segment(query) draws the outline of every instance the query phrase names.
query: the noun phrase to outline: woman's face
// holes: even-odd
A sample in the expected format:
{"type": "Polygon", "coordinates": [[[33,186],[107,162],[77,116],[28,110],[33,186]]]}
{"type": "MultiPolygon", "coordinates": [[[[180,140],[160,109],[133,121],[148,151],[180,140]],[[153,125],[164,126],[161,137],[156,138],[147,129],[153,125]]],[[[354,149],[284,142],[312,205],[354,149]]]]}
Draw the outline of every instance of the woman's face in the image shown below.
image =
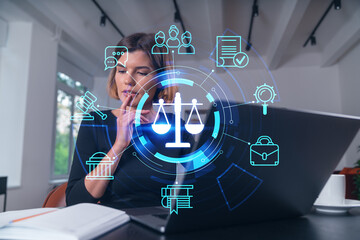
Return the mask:
{"type": "Polygon", "coordinates": [[[127,52],[119,58],[119,62],[123,62],[122,59],[128,58],[128,60],[125,67],[120,64],[116,67],[116,71],[115,78],[117,88],[118,96],[123,103],[128,95],[131,95],[133,100],[131,106],[135,108],[146,91],[148,92],[149,96],[145,104],[147,106],[151,103],[156,91],[156,87],[150,88],[156,84],[155,80],[150,81],[154,77],[154,73],[150,73],[154,70],[150,59],[143,50],[137,50],[133,52],[127,52]]]}

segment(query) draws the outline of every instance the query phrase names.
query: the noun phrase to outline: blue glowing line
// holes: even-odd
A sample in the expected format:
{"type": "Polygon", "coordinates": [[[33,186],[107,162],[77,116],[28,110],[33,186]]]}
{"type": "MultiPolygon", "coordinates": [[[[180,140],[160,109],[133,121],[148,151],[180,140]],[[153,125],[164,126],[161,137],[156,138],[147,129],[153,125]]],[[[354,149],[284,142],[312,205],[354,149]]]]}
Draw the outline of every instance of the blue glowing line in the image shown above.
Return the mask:
{"type": "Polygon", "coordinates": [[[214,100],[214,98],[213,97],[209,92],[206,96],[210,103],[215,101],[214,100]]]}
{"type": "Polygon", "coordinates": [[[210,162],[210,160],[201,150],[201,155],[197,156],[194,160],[193,158],[193,165],[194,169],[197,169],[205,165],[210,162]]]}
{"type": "Polygon", "coordinates": [[[170,79],[162,81],[161,84],[163,86],[165,86],[177,83],[179,84],[183,84],[191,86],[193,86],[194,82],[193,81],[181,78],[173,78],[175,79],[170,79]]]}
{"type": "MultiPolygon", "coordinates": [[[[151,163],[155,164],[161,167],[162,167],[164,166],[160,164],[153,161],[149,159],[148,159],[151,163]]],[[[133,151],[133,156],[134,156],[141,162],[143,162],[137,155],[136,153],[135,156],[133,151]]],[[[142,151],[140,149],[137,150],[142,151]]]]}
{"type": "Polygon", "coordinates": [[[175,182],[172,180],[168,180],[160,178],[156,176],[151,175],[150,178],[151,179],[157,182],[168,185],[172,184],[175,182]]]}
{"type": "Polygon", "coordinates": [[[253,195],[263,182],[263,180],[254,175],[242,168],[233,163],[232,163],[227,170],[224,171],[221,175],[217,177],[217,181],[220,188],[222,194],[229,209],[231,211],[238,207],[243,203],[250,197],[253,195]],[[240,202],[235,206],[233,207],[230,206],[229,202],[228,202],[222,187],[219,179],[227,173],[232,167],[235,167],[259,181],[258,185],[250,193],[240,202]]]}
{"type": "Polygon", "coordinates": [[[147,142],[144,136],[140,136],[139,139],[142,144],[142,145],[146,145],[147,142]]]}
{"type": "Polygon", "coordinates": [[[154,156],[161,160],[172,163],[183,163],[191,161],[194,161],[194,165],[196,160],[201,162],[204,158],[207,158],[203,152],[204,151],[199,150],[197,153],[187,156],[179,158],[175,158],[166,156],[158,152],[156,152],[154,156]]]}
{"type": "Polygon", "coordinates": [[[215,119],[214,128],[212,135],[213,138],[217,138],[220,126],[220,116],[219,111],[215,111],[214,114],[215,119]]]}
{"type": "Polygon", "coordinates": [[[239,141],[246,143],[246,144],[250,145],[251,143],[236,137],[228,134],[226,133],[223,134],[239,141]]]}
{"type": "Polygon", "coordinates": [[[141,126],[140,125],[140,117],[143,106],[144,105],[146,101],[149,96],[149,94],[147,93],[145,93],[142,98],[141,98],[137,107],[135,121],[135,127],[141,126]]]}

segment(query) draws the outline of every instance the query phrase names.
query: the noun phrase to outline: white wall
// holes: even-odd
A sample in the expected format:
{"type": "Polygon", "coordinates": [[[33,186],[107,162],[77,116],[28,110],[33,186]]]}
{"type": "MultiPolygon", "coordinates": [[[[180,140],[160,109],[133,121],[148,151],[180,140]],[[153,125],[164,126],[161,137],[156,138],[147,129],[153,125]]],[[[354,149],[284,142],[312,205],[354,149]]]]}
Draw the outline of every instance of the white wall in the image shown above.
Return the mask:
{"type": "Polygon", "coordinates": [[[321,68],[317,66],[280,68],[272,72],[276,81],[281,97],[281,101],[278,105],[295,109],[304,109],[336,113],[341,113],[341,98],[339,88],[338,69],[336,66],[321,68]]]}
{"type": "MultiPolygon", "coordinates": [[[[9,46],[2,50],[1,80],[1,95],[2,112],[6,113],[8,117],[1,117],[1,153],[9,153],[6,158],[1,158],[1,165],[7,168],[16,164],[14,168],[21,177],[20,186],[8,189],[7,210],[41,207],[49,189],[50,166],[53,136],[53,132],[55,97],[55,85],[57,53],[57,43],[45,32],[37,24],[16,22],[10,24],[9,46]]],[[[11,184],[19,184],[10,179],[11,184]]]]}
{"type": "MultiPolygon", "coordinates": [[[[349,51],[338,63],[339,68],[340,90],[342,101],[342,109],[343,113],[351,115],[360,116],[360,70],[359,66],[360,60],[360,42],[354,48],[349,51]]],[[[339,167],[339,168],[346,167],[353,167],[356,161],[360,159],[360,152],[358,152],[358,147],[360,144],[360,132],[359,132],[350,146],[345,156],[345,159],[339,167]]]]}
{"type": "Polygon", "coordinates": [[[359,65],[360,61],[360,42],[354,48],[349,51],[338,63],[339,67],[339,76],[341,84],[340,90],[342,97],[342,103],[343,113],[353,115],[360,116],[360,108],[359,104],[360,100],[360,69],[359,65]]]}
{"type": "MultiPolygon", "coordinates": [[[[279,93],[281,97],[281,101],[273,104],[275,106],[280,106],[295,109],[303,109],[328,112],[337,113],[341,113],[341,97],[339,89],[340,85],[338,75],[338,65],[321,68],[317,66],[285,66],[271,71],[277,85],[279,93]]],[[[245,93],[247,101],[255,100],[253,94],[256,89],[257,83],[263,84],[262,79],[264,75],[264,69],[244,69],[231,72],[245,93]],[[245,74],[240,72],[245,70],[245,74]]],[[[214,72],[222,79],[223,79],[230,89],[235,89],[237,88],[234,82],[227,73],[222,72],[218,73],[214,72]]],[[[214,70],[214,66],[208,61],[192,63],[188,61],[177,63],[180,65],[192,66],[200,64],[214,70]]],[[[190,96],[194,96],[197,92],[186,92],[190,96]]],[[[242,97],[237,97],[233,100],[243,101],[242,97]]],[[[272,82],[266,82],[268,85],[272,82]]]]}
{"type": "Polygon", "coordinates": [[[4,158],[0,158],[0,163],[2,167],[0,169],[0,175],[9,176],[8,183],[10,187],[19,187],[21,183],[22,169],[23,142],[25,123],[25,116],[28,79],[30,68],[30,56],[31,48],[32,24],[23,22],[14,22],[9,24],[9,29],[8,42],[6,47],[0,48],[2,59],[0,69],[0,102],[2,106],[2,113],[7,114],[0,118],[0,129],[1,134],[0,143],[0,153],[11,153],[11,160],[4,158]]]}

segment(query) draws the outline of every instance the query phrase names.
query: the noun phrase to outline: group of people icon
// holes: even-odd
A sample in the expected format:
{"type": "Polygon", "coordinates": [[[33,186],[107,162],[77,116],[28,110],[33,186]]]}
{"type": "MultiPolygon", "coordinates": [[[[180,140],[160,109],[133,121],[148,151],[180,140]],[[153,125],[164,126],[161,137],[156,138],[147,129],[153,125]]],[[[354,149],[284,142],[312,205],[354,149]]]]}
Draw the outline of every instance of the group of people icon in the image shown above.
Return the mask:
{"type": "Polygon", "coordinates": [[[191,43],[192,39],[192,35],[189,31],[185,31],[181,36],[181,44],[179,39],[178,38],[179,31],[177,27],[175,25],[171,25],[169,29],[169,39],[165,40],[166,39],[165,35],[163,31],[159,31],[155,36],[155,43],[156,43],[152,48],[152,54],[168,54],[169,52],[169,48],[177,48],[178,50],[178,54],[195,54],[195,49],[193,45],[191,43]],[[158,48],[162,50],[163,51],[157,51],[156,49],[158,48]],[[191,51],[186,50],[188,49],[189,47],[191,51]]]}

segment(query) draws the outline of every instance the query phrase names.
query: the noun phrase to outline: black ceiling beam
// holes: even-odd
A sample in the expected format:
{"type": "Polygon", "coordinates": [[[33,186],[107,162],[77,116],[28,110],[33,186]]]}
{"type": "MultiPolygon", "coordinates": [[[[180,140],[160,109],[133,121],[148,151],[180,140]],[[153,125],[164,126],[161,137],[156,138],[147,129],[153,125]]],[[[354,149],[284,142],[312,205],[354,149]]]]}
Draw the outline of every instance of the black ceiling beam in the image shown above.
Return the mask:
{"type": "Polygon", "coordinates": [[[249,29],[248,35],[247,42],[248,43],[245,49],[247,51],[249,51],[250,50],[252,45],[251,42],[251,38],[253,23],[254,17],[258,16],[259,15],[258,8],[257,0],[254,0],[252,7],[252,11],[250,24],[249,29]]]}
{"type": "Polygon", "coordinates": [[[333,6],[335,10],[339,10],[341,7],[341,2],[339,0],[334,0],[333,0],[328,7],[320,19],[311,33],[305,42],[303,46],[304,47],[306,47],[309,41],[311,41],[312,45],[316,45],[315,33],[320,25],[323,21],[333,6]],[[336,1],[336,5],[335,2],[335,1],[336,1]],[[315,44],[313,44],[314,42],[315,44]]]}
{"type": "MultiPolygon", "coordinates": [[[[180,11],[177,4],[176,0],[173,0],[173,1],[175,8],[175,16],[174,20],[178,20],[180,23],[183,31],[185,34],[186,30],[181,16],[180,11]]],[[[186,48],[187,53],[192,53],[192,49],[189,47],[186,48]]],[[[188,38],[185,38],[185,39],[187,43],[188,45],[189,43],[188,38]]]]}
{"type": "Polygon", "coordinates": [[[122,32],[112,20],[108,15],[98,3],[96,0],[92,0],[93,2],[96,6],[101,12],[102,13],[102,17],[105,17],[105,19],[109,20],[110,23],[121,36],[123,37],[125,36],[122,32]]]}

